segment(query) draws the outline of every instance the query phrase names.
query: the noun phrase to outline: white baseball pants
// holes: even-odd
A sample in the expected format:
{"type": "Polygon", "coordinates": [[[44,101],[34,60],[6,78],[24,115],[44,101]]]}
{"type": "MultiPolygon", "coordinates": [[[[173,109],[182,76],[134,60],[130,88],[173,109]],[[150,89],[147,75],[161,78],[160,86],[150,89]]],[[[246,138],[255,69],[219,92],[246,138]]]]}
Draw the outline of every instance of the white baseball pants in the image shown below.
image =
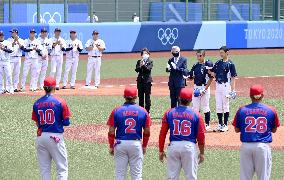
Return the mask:
{"type": "Polygon", "coordinates": [[[38,162],[39,167],[42,180],[50,180],[51,178],[51,161],[53,160],[55,163],[57,171],[58,180],[67,180],[68,178],[68,167],[67,152],[63,137],[63,134],[59,133],[49,133],[43,132],[41,136],[37,137],[36,142],[36,146],[38,162]],[[53,140],[50,136],[55,136],[60,138],[60,140],[58,143],[53,140]]]}
{"type": "Polygon", "coordinates": [[[56,87],[60,87],[59,86],[61,79],[62,70],[63,60],[63,56],[51,56],[51,69],[50,76],[54,77],[56,73],[56,87]]]}
{"type": "Polygon", "coordinates": [[[258,180],[268,180],[270,179],[272,163],[272,158],[270,145],[267,143],[242,143],[240,150],[240,180],[252,180],[255,172],[258,178],[258,180]]]}
{"type": "Polygon", "coordinates": [[[18,89],[19,80],[20,76],[21,66],[21,57],[11,57],[10,60],[11,67],[11,71],[13,82],[13,87],[14,89],[18,89]]]}
{"type": "Polygon", "coordinates": [[[2,88],[1,92],[2,92],[6,89],[8,91],[12,93],[14,92],[13,86],[12,84],[12,80],[11,67],[10,62],[4,61],[0,61],[0,87],[2,88]],[[6,87],[5,89],[4,83],[4,73],[6,77],[6,87]]]}
{"type": "Polygon", "coordinates": [[[179,180],[179,178],[180,172],[182,167],[185,173],[185,179],[188,180],[196,180],[197,178],[198,162],[198,152],[196,146],[196,144],[188,141],[175,141],[171,142],[167,149],[167,170],[168,180],[179,180]]]}
{"type": "Polygon", "coordinates": [[[115,180],[125,180],[127,176],[127,171],[128,163],[130,167],[131,177],[132,180],[142,180],[142,175],[143,155],[142,146],[141,141],[135,140],[122,140],[121,143],[116,145],[114,150],[115,164],[115,180]]]}
{"type": "Polygon", "coordinates": [[[96,58],[92,57],[89,57],[88,60],[87,68],[86,85],[90,85],[91,83],[92,77],[92,73],[94,69],[95,72],[95,86],[99,86],[100,84],[100,75],[101,61],[101,57],[96,58]]]}
{"type": "Polygon", "coordinates": [[[21,83],[21,87],[24,88],[26,84],[26,79],[30,69],[31,69],[30,87],[30,89],[35,90],[37,89],[37,85],[38,71],[38,58],[26,58],[24,62],[23,72],[22,77],[21,83]]]}
{"type": "Polygon", "coordinates": [[[226,97],[231,91],[231,87],[230,83],[225,83],[219,84],[217,81],[216,83],[216,90],[215,94],[216,104],[216,112],[219,113],[224,113],[229,112],[229,105],[230,99],[227,97],[226,97]]]}
{"type": "Polygon", "coordinates": [[[80,57],[75,57],[71,59],[67,59],[66,62],[65,67],[65,71],[63,81],[63,86],[67,86],[69,73],[72,68],[71,75],[71,80],[70,84],[71,86],[75,86],[76,76],[78,66],[79,58],[80,57]]]}
{"type": "MultiPolygon", "coordinates": [[[[204,95],[198,97],[194,97],[193,95],[192,100],[193,109],[199,112],[203,111],[203,113],[206,113],[210,111],[209,103],[210,97],[210,88],[208,88],[208,89],[204,95]]],[[[194,86],[194,90],[197,89],[203,89],[206,87],[202,86],[194,86]]]]}
{"type": "Polygon", "coordinates": [[[44,84],[44,80],[46,76],[46,74],[48,67],[48,59],[49,58],[45,59],[40,58],[39,60],[38,67],[38,76],[37,80],[38,78],[39,87],[42,88],[43,88],[44,84]]]}

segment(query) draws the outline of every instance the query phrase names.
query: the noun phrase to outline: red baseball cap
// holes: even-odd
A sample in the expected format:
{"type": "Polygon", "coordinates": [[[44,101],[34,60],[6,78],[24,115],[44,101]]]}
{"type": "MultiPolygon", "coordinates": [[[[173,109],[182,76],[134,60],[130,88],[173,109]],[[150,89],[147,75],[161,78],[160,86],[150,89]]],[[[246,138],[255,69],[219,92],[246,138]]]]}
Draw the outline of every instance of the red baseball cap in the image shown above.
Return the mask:
{"type": "Polygon", "coordinates": [[[56,85],[56,80],[52,77],[46,77],[44,81],[44,86],[51,87],[55,87],[56,85]]]}
{"type": "Polygon", "coordinates": [[[124,91],[124,97],[136,97],[137,95],[137,88],[133,86],[128,86],[130,87],[126,87],[124,91]]]}
{"type": "Polygon", "coordinates": [[[260,85],[252,85],[250,88],[250,96],[253,96],[262,95],[264,90],[262,86],[260,85]]]}
{"type": "Polygon", "coordinates": [[[180,97],[181,99],[192,100],[192,95],[193,93],[191,89],[186,88],[182,88],[180,92],[180,97]]]}

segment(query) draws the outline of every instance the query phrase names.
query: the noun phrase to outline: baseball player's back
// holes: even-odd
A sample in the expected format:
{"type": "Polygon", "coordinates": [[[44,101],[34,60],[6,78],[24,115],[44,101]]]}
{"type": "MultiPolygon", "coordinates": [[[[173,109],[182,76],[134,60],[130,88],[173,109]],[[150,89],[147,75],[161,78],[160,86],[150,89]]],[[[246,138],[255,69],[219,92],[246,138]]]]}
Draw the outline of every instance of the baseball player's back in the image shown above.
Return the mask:
{"type": "Polygon", "coordinates": [[[143,155],[146,151],[147,146],[150,134],[150,128],[151,120],[146,110],[135,104],[134,100],[136,99],[137,95],[137,89],[133,87],[128,89],[134,93],[129,96],[126,92],[125,97],[134,97],[136,98],[129,98],[132,100],[126,100],[126,103],[121,106],[114,109],[111,114],[109,118],[107,123],[111,129],[115,130],[115,137],[110,129],[108,136],[109,136],[110,152],[114,153],[115,159],[115,180],[122,180],[126,179],[127,169],[128,163],[130,167],[131,175],[133,180],[138,180],[142,179],[142,173],[143,155]],[[114,145],[114,138],[116,139],[116,143],[114,145]]]}
{"type": "Polygon", "coordinates": [[[240,153],[240,180],[251,180],[255,171],[259,180],[267,180],[270,178],[272,161],[271,150],[269,143],[273,142],[272,141],[272,132],[274,133],[280,125],[280,120],[279,122],[278,116],[274,108],[273,108],[260,102],[263,97],[263,89],[260,85],[255,85],[251,87],[251,91],[250,95],[253,103],[240,108],[236,114],[233,124],[236,132],[240,132],[240,139],[242,143],[240,153]]]}
{"type": "Polygon", "coordinates": [[[182,167],[185,172],[185,176],[186,180],[197,179],[198,159],[198,152],[196,145],[197,141],[199,146],[201,156],[199,157],[203,162],[204,155],[205,129],[205,125],[203,119],[200,114],[188,106],[192,98],[192,91],[185,88],[181,90],[180,96],[181,100],[181,105],[175,108],[168,110],[164,115],[162,121],[162,125],[159,138],[159,142],[160,160],[163,161],[164,153],[164,147],[166,135],[169,128],[170,132],[170,144],[167,150],[167,171],[168,179],[178,180],[180,173],[182,167]],[[191,94],[190,97],[185,94],[191,94]]]}
{"type": "Polygon", "coordinates": [[[41,176],[43,180],[49,180],[51,177],[51,160],[53,159],[56,165],[57,171],[58,179],[63,180],[67,180],[68,174],[68,169],[67,152],[64,141],[63,134],[64,130],[63,126],[69,126],[71,113],[65,101],[62,99],[56,97],[52,94],[55,90],[56,82],[54,78],[47,77],[44,82],[44,86],[46,94],[35,102],[33,107],[32,118],[36,123],[38,127],[36,143],[37,154],[41,176]]]}

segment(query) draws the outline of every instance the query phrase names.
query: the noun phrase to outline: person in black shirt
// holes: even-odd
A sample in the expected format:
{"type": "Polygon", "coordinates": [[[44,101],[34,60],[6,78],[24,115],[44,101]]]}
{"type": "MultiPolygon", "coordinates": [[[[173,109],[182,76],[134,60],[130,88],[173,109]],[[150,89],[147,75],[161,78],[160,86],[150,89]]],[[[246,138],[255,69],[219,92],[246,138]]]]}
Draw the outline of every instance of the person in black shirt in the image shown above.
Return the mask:
{"type": "Polygon", "coordinates": [[[147,48],[143,48],[141,51],[141,60],[140,58],[137,62],[135,71],[138,73],[137,82],[138,93],[139,99],[139,106],[144,107],[148,111],[146,112],[150,113],[151,101],[150,94],[151,96],[151,89],[153,80],[152,79],[151,75],[151,71],[153,67],[153,62],[151,58],[150,60],[150,53],[148,49],[147,48]]]}

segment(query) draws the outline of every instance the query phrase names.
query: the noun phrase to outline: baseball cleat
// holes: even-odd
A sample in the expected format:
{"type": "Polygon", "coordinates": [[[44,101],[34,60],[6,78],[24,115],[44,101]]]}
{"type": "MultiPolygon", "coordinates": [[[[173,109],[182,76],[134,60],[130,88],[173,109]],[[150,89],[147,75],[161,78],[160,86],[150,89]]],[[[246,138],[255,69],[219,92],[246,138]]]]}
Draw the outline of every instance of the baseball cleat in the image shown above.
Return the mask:
{"type": "Polygon", "coordinates": [[[208,131],[212,130],[211,129],[209,124],[206,124],[205,126],[205,130],[208,131]]]}
{"type": "Polygon", "coordinates": [[[22,87],[19,91],[21,92],[25,92],[25,88],[22,87]]]}
{"type": "Polygon", "coordinates": [[[19,90],[18,89],[14,89],[14,92],[19,92],[19,90]]]}
{"type": "Polygon", "coordinates": [[[98,89],[98,86],[95,86],[94,89],[98,89]]]}
{"type": "Polygon", "coordinates": [[[87,86],[91,86],[88,84],[84,85],[87,86]]]}
{"type": "Polygon", "coordinates": [[[72,86],[69,88],[74,89],[75,89],[75,86],[72,86]]]}
{"type": "Polygon", "coordinates": [[[60,88],[58,87],[56,87],[56,90],[60,90],[60,88]]]}
{"type": "Polygon", "coordinates": [[[65,86],[63,86],[62,89],[67,89],[67,87],[65,86]]]}
{"type": "Polygon", "coordinates": [[[224,124],[221,129],[220,131],[223,132],[225,132],[229,130],[227,125],[224,124]]]}
{"type": "Polygon", "coordinates": [[[222,125],[221,124],[217,124],[219,125],[212,131],[215,132],[220,132],[222,128],[222,125]]]}

